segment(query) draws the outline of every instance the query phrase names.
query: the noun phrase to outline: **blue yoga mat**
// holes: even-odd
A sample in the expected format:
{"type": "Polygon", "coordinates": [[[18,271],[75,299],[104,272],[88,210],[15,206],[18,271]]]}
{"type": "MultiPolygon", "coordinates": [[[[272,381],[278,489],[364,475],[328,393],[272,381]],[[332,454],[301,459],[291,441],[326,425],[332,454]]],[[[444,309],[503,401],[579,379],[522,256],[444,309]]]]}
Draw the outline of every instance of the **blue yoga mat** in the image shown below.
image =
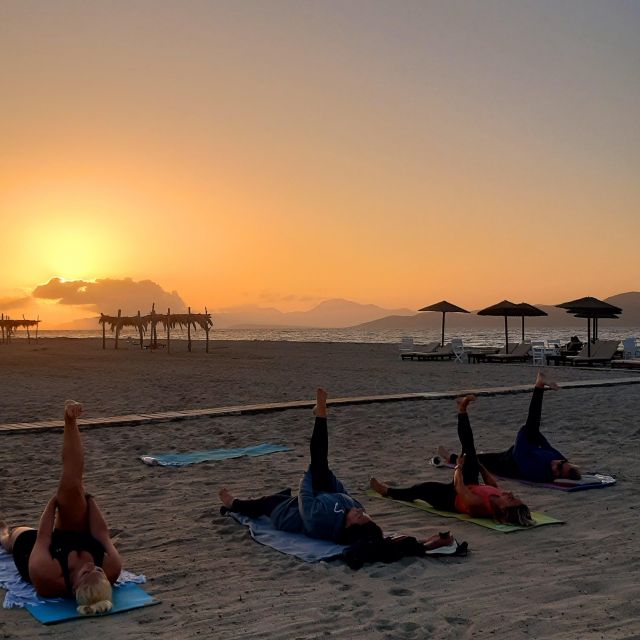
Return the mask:
{"type": "MultiPolygon", "coordinates": [[[[87,618],[76,611],[76,604],[74,600],[64,599],[54,602],[46,602],[42,604],[29,604],[25,607],[35,619],[44,624],[53,624],[79,618],[87,618]]],[[[144,591],[138,584],[128,583],[113,587],[113,608],[106,614],[100,615],[109,615],[151,605],[159,604],[159,601],[155,599],[144,591]]]]}
{"type": "Polygon", "coordinates": [[[317,562],[323,560],[329,560],[341,556],[346,547],[329,541],[309,537],[301,533],[291,533],[277,530],[273,527],[269,518],[265,516],[255,519],[233,512],[227,513],[238,522],[248,527],[252,537],[256,542],[270,547],[282,553],[294,556],[306,562],[317,562]]]}
{"type": "Polygon", "coordinates": [[[185,453],[149,455],[140,456],[140,458],[145,464],[152,465],[181,467],[206,461],[216,461],[246,456],[255,457],[278,452],[293,451],[292,447],[281,445],[266,443],[240,448],[225,448],[210,450],[185,453]]]}

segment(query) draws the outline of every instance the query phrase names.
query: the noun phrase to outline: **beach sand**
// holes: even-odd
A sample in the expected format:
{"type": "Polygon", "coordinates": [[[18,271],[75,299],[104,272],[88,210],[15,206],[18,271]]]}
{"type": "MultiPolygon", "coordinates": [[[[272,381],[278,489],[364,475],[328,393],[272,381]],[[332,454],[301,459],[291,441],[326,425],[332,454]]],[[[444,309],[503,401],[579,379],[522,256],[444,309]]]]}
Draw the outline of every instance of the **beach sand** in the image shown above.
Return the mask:
{"type": "MultiPolygon", "coordinates": [[[[386,530],[425,536],[448,529],[471,546],[468,558],[407,559],[392,565],[374,564],[355,572],[339,562],[306,564],[252,542],[244,528],[219,515],[218,488],[226,484],[237,496],[253,497],[296,485],[308,461],[308,441],[313,421],[308,409],[88,430],[84,433],[87,456],[86,485],[100,502],[128,569],[147,574],[147,590],[163,602],[158,606],[109,617],[44,627],[20,610],[0,610],[0,638],[136,638],[149,635],[161,638],[550,638],[640,638],[640,555],[636,548],[640,508],[640,385],[546,392],[542,428],[553,444],[582,467],[617,475],[619,483],[613,488],[571,494],[503,482],[535,509],[565,520],[566,524],[506,535],[365,496],[370,474],[398,485],[424,480],[448,481],[452,472],[426,464],[439,443],[456,445],[454,402],[426,400],[340,407],[330,410],[330,458],[333,469],[386,530]],[[291,444],[293,452],[195,465],[180,469],[147,467],[137,459],[142,454],[243,446],[265,442],[291,444]]],[[[60,419],[65,398],[71,397],[85,403],[87,417],[309,399],[318,385],[326,386],[332,397],[503,386],[533,382],[536,370],[529,365],[507,365],[400,362],[396,345],[254,342],[213,342],[208,356],[200,343],[191,354],[183,343],[175,343],[173,353],[140,351],[129,345],[102,352],[99,340],[48,339],[29,345],[21,339],[0,347],[3,422],[60,419]]],[[[61,434],[49,433],[0,434],[0,510],[12,523],[34,525],[58,481],[61,434]]],[[[479,450],[506,449],[526,415],[530,394],[480,398],[470,411],[479,450]]],[[[546,370],[563,380],[629,378],[629,372],[575,370],[551,367],[546,370]]]]}

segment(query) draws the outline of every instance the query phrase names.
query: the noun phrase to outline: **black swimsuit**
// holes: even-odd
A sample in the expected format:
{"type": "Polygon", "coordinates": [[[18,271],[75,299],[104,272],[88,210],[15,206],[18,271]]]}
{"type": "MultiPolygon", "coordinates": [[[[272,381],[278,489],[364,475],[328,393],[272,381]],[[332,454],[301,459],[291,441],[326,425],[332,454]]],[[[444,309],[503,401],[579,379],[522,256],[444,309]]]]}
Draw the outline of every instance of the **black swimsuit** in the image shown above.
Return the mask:
{"type": "MultiPolygon", "coordinates": [[[[68,556],[71,551],[81,552],[86,551],[90,553],[96,566],[102,567],[105,551],[103,545],[88,532],[69,531],[54,529],[50,549],[51,557],[58,561],[61,567],[68,595],[72,597],[73,593],[68,564],[68,556]]],[[[29,573],[29,559],[37,538],[37,530],[31,529],[20,534],[14,542],[13,555],[15,564],[22,578],[28,582],[32,582],[29,573]]]]}

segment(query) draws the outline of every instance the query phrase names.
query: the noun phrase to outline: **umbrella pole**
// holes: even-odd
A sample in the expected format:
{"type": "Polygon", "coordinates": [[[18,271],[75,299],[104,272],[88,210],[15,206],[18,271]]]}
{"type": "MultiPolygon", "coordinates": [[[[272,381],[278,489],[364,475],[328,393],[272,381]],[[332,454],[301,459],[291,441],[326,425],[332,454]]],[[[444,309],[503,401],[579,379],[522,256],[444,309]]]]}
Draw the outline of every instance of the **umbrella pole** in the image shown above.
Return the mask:
{"type": "Polygon", "coordinates": [[[522,342],[526,341],[525,340],[525,327],[524,314],[522,317],[522,342]]]}
{"type": "Polygon", "coordinates": [[[442,317],[442,329],[441,346],[444,346],[444,340],[445,322],[445,318],[446,312],[443,312],[442,317]]]}
{"type": "Polygon", "coordinates": [[[509,341],[508,334],[508,320],[506,315],[504,316],[505,326],[505,336],[506,340],[505,349],[505,353],[509,354],[508,353],[508,339],[509,341]]]}
{"type": "Polygon", "coordinates": [[[591,318],[589,317],[587,318],[588,322],[588,357],[590,357],[591,353],[590,354],[591,340],[591,318]]]}

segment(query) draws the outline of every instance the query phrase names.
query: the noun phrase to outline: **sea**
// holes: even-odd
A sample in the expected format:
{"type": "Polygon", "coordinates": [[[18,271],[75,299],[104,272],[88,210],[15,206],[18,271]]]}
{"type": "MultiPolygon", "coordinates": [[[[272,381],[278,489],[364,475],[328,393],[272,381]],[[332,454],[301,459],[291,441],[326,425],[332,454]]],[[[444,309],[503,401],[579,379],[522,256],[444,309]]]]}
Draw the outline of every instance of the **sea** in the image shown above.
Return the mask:
{"type": "MultiPolygon", "coordinates": [[[[441,329],[414,329],[410,331],[401,329],[390,329],[374,330],[354,328],[321,329],[317,328],[265,328],[217,329],[213,328],[210,333],[210,340],[247,341],[273,341],[339,343],[399,343],[404,336],[411,336],[417,344],[441,340],[441,329]]],[[[453,328],[445,332],[445,342],[453,338],[461,338],[465,347],[497,347],[505,344],[505,335],[504,328],[453,328]]],[[[587,335],[586,326],[582,328],[573,326],[544,328],[538,327],[526,328],[525,340],[535,340],[568,342],[571,336],[577,335],[582,341],[586,341],[587,335]]],[[[621,341],[629,337],[640,338],[640,327],[609,326],[600,328],[598,338],[603,339],[615,339],[621,341]]],[[[38,335],[42,337],[91,338],[102,338],[102,332],[99,328],[95,330],[40,330],[38,335]]],[[[509,342],[519,342],[523,338],[520,325],[509,330],[509,342]]],[[[121,340],[139,340],[136,330],[127,329],[120,333],[121,340]]],[[[171,339],[187,339],[186,330],[171,330],[171,339]]],[[[192,331],[192,341],[205,340],[204,331],[192,331]]],[[[159,327],[157,339],[165,339],[166,335],[159,327]]],[[[22,330],[16,333],[16,337],[26,337],[26,332],[22,330]]],[[[112,340],[113,334],[108,331],[107,338],[112,340]]],[[[146,342],[149,335],[144,335],[146,342]]],[[[32,338],[36,335],[31,331],[32,338]]]]}

